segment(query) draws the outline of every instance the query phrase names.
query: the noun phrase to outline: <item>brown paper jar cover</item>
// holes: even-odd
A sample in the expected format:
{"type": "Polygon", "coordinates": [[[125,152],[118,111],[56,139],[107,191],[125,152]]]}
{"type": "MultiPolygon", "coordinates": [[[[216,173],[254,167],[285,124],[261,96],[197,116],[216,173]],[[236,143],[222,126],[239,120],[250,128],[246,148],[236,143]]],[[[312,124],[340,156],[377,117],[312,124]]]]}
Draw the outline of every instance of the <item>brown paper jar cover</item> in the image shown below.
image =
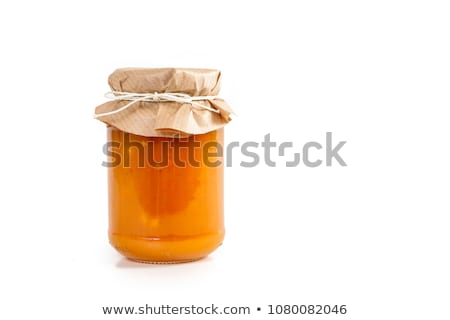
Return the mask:
{"type": "MultiPolygon", "coordinates": [[[[141,101],[135,103],[125,110],[114,114],[101,116],[96,119],[115,127],[125,132],[148,137],[165,137],[177,135],[184,135],[201,134],[216,130],[223,127],[231,120],[229,115],[234,112],[223,99],[217,98],[211,100],[200,100],[195,102],[217,109],[220,113],[213,112],[188,103],[161,101],[157,102],[141,101]]],[[[215,96],[219,95],[221,74],[219,70],[209,69],[177,68],[121,68],[113,72],[109,77],[108,81],[112,91],[136,93],[183,93],[192,96],[215,96]]],[[[118,100],[112,100],[97,107],[95,111],[96,115],[116,110],[130,103],[130,101],[118,100]]]]}

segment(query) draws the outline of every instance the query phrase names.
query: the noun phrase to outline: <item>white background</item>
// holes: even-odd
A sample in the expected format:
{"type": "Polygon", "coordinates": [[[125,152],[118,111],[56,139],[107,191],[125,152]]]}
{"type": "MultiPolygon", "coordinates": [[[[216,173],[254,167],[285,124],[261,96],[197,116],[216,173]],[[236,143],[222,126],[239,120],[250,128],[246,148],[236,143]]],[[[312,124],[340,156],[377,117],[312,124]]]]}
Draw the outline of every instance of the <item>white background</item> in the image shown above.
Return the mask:
{"type": "MultiPolygon", "coordinates": [[[[252,307],[252,318],[267,317],[267,304],[347,304],[347,316],[311,316],[307,319],[450,319],[449,153],[450,7],[446,1],[389,1],[282,1],[270,2],[154,1],[13,1],[0,4],[1,199],[0,204],[0,319],[99,319],[113,316],[103,316],[101,306],[180,305],[243,305],[252,307]],[[102,166],[105,126],[90,117],[108,89],[106,79],[115,68],[131,66],[150,67],[193,67],[218,68],[224,73],[222,94],[239,115],[227,128],[227,141],[261,141],[268,132],[276,142],[292,141],[298,152],[308,140],[324,143],[327,130],[333,132],[334,141],[348,141],[340,153],[349,166],[286,168],[281,157],[275,169],[262,165],[249,169],[238,165],[243,158],[236,153],[233,167],[226,169],[226,239],[223,246],[205,260],[196,263],[171,266],[137,264],[125,260],[108,245],[107,234],[106,170],[102,166]]],[[[129,316],[134,318],[158,318],[149,316],[129,316]]],[[[272,318],[301,318],[293,315],[272,318]]]]}

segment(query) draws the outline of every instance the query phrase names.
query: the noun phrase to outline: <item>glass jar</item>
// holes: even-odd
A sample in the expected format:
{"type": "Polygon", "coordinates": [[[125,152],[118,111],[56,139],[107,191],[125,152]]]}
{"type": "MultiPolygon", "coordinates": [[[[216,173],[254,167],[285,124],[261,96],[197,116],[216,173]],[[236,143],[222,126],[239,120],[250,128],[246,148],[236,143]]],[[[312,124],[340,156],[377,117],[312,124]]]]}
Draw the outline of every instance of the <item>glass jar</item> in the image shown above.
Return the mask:
{"type": "Polygon", "coordinates": [[[221,153],[223,142],[223,128],[199,135],[194,135],[188,138],[146,137],[130,134],[110,126],[107,129],[107,139],[110,146],[117,146],[110,150],[116,154],[110,156],[109,163],[114,164],[108,168],[109,192],[109,237],[111,245],[125,256],[134,260],[150,262],[182,262],[196,260],[206,256],[221,244],[224,237],[223,194],[223,164],[221,153]]]}
{"type": "Polygon", "coordinates": [[[231,109],[225,101],[217,97],[220,89],[220,71],[211,69],[167,68],[124,68],[113,71],[108,80],[111,90],[106,96],[113,100],[96,107],[95,118],[107,124],[107,136],[106,153],[108,157],[109,227],[109,239],[112,246],[125,256],[136,261],[159,263],[171,263],[191,261],[205,257],[219,246],[224,239],[223,160],[224,127],[230,120],[231,109]]]}

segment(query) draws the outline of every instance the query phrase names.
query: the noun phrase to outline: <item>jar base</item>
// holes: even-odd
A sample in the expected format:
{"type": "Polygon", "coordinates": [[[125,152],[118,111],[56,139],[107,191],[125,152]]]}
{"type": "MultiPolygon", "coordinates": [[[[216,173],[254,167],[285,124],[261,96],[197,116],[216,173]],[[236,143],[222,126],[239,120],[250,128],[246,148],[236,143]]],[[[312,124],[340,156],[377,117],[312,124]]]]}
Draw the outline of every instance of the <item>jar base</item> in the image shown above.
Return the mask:
{"type": "Polygon", "coordinates": [[[131,260],[142,263],[157,264],[171,264],[193,262],[201,259],[207,256],[222,244],[224,233],[213,234],[190,237],[151,238],[133,237],[109,233],[109,238],[111,245],[121,254],[131,260]]]}
{"type": "Polygon", "coordinates": [[[193,262],[201,260],[205,258],[206,257],[201,257],[197,259],[180,260],[172,261],[155,261],[139,260],[130,258],[126,258],[129,260],[133,262],[147,264],[166,265],[166,264],[170,265],[171,264],[180,264],[193,262]]]}

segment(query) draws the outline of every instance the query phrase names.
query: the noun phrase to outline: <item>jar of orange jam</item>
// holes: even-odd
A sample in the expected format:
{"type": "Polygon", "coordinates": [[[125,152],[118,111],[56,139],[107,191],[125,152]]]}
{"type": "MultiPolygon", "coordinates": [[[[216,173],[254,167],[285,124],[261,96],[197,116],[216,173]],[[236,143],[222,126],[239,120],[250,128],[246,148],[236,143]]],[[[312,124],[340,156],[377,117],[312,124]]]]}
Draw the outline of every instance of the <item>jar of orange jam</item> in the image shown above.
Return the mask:
{"type": "Polygon", "coordinates": [[[107,155],[109,208],[109,239],[112,246],[124,256],[135,261],[154,263],[173,263],[193,261],[204,257],[220,246],[224,238],[224,202],[223,193],[224,171],[223,157],[224,125],[228,123],[231,110],[224,101],[216,97],[219,89],[220,71],[204,69],[152,69],[128,68],[117,70],[108,78],[112,91],[109,95],[114,100],[97,107],[95,117],[107,124],[107,143],[104,149],[107,155]]]}

